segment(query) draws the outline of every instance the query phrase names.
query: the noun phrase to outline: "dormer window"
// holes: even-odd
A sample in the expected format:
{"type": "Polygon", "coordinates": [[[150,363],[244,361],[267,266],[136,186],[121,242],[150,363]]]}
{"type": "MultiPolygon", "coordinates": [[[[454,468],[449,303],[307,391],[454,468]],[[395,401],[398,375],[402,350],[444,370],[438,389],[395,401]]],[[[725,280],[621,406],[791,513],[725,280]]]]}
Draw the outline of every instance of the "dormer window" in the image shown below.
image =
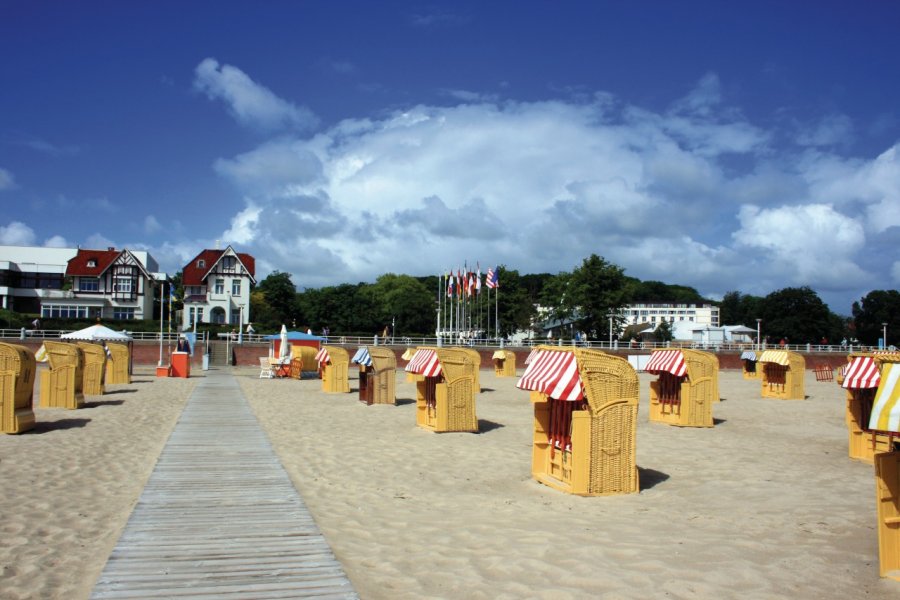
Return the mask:
{"type": "Polygon", "coordinates": [[[197,268],[200,269],[204,269],[205,267],[205,260],[201,259],[200,258],[197,262],[197,268]]]}
{"type": "Polygon", "coordinates": [[[95,268],[97,267],[97,263],[96,259],[88,259],[87,263],[87,267],[91,268],[95,268]]]}

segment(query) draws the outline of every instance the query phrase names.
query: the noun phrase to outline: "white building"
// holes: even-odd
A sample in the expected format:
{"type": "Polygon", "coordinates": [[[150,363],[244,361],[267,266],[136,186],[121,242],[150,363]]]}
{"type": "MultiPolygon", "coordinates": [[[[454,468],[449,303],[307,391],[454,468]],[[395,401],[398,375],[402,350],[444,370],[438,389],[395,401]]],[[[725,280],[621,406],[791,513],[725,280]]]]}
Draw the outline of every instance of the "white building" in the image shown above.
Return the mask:
{"type": "Polygon", "coordinates": [[[654,327],[663,321],[673,324],[681,322],[691,323],[697,326],[719,327],[720,321],[720,310],[718,306],[708,303],[637,303],[623,307],[621,314],[625,319],[625,325],[632,325],[642,323],[648,323],[654,327]]]}
{"type": "Polygon", "coordinates": [[[191,329],[194,323],[213,323],[243,326],[250,322],[250,298],[251,286],[255,284],[255,258],[248,254],[235,252],[229,245],[225,250],[204,249],[183,268],[184,308],[182,315],[182,326],[184,330],[191,329]]]}
{"type": "Polygon", "coordinates": [[[46,318],[78,318],[137,319],[152,318],[155,281],[166,278],[165,273],[159,273],[156,261],[145,251],[116,250],[112,248],[104,250],[11,246],[0,246],[0,298],[3,308],[25,313],[36,313],[46,318]]]}

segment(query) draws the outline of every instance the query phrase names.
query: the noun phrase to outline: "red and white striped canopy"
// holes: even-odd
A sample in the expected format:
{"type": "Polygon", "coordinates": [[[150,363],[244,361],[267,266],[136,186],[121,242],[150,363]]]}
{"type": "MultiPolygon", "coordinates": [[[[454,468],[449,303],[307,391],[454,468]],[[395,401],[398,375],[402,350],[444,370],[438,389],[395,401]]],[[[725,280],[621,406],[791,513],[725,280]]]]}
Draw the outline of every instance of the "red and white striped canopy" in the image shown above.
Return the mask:
{"type": "Polygon", "coordinates": [[[430,349],[419,349],[412,358],[405,368],[406,371],[430,377],[435,377],[441,374],[441,365],[436,352],[430,349]]]}
{"type": "Polygon", "coordinates": [[[532,361],[535,356],[539,351],[536,349],[532,349],[528,356],[525,360],[524,363],[525,365],[529,365],[532,361]]]}
{"type": "Polygon", "coordinates": [[[653,352],[649,361],[645,367],[644,371],[657,374],[667,372],[679,377],[683,377],[686,373],[686,365],[684,360],[684,356],[681,350],[659,350],[653,352]]]}
{"type": "Polygon", "coordinates": [[[318,363],[323,365],[330,361],[330,356],[326,349],[323,347],[316,353],[315,359],[318,363]]]}
{"type": "Polygon", "coordinates": [[[583,390],[578,372],[576,358],[574,352],[546,350],[535,350],[533,354],[531,361],[517,384],[517,388],[541,392],[554,399],[574,401],[584,399],[583,390]]]}
{"type": "Polygon", "coordinates": [[[847,367],[844,373],[844,380],[841,386],[846,389],[854,389],[877,388],[881,380],[880,372],[872,357],[854,357],[852,361],[847,367]]]}

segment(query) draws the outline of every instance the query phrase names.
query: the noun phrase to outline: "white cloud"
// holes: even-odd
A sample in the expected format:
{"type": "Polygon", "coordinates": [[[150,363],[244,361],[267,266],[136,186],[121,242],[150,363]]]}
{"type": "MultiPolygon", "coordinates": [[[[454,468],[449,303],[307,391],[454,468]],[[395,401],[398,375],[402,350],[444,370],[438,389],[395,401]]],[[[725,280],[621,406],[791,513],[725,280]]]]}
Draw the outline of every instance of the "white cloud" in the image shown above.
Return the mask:
{"type": "Polygon", "coordinates": [[[27,246],[34,245],[35,237],[35,232],[27,225],[21,222],[14,221],[5,226],[0,226],[0,245],[6,245],[27,246]]]}
{"type": "Polygon", "coordinates": [[[42,244],[46,247],[57,248],[62,248],[71,247],[71,244],[63,237],[59,235],[54,235],[49,238],[42,244]]]}
{"type": "Polygon", "coordinates": [[[284,128],[293,129],[306,129],[314,127],[317,123],[317,118],[308,108],[295,105],[280,98],[267,88],[255,82],[240,69],[230,65],[220,65],[214,58],[205,58],[195,69],[194,86],[210,98],[224,101],[232,115],[240,124],[265,131],[272,131],[284,128]]]}
{"type": "Polygon", "coordinates": [[[796,139],[797,143],[806,146],[829,146],[848,143],[852,141],[853,131],[853,122],[848,116],[840,114],[830,114],[810,126],[802,127],[796,139]]]}
{"type": "Polygon", "coordinates": [[[256,255],[262,277],[268,268],[291,272],[301,287],[371,280],[383,272],[436,273],[467,260],[485,265],[502,263],[525,272],[570,270],[591,253],[601,254],[634,276],[694,286],[713,298],[733,289],[763,295],[788,285],[809,285],[846,298],[858,298],[888,275],[890,268],[865,259],[870,238],[900,223],[900,161],[895,147],[874,159],[842,156],[814,148],[791,154],[771,146],[776,132],[758,127],[725,103],[718,77],[708,74],[691,93],[661,113],[630,106],[608,93],[582,94],[580,101],[495,102],[477,93],[454,94],[471,102],[449,107],[414,105],[379,118],[347,119],[308,138],[282,136],[215,163],[215,171],[243,192],[246,204],[221,237],[256,255]]]}
{"type": "Polygon", "coordinates": [[[0,191],[14,189],[16,186],[13,175],[10,171],[0,168],[0,191]]]}
{"type": "Polygon", "coordinates": [[[163,228],[154,215],[147,215],[144,220],[144,232],[148,234],[152,234],[160,231],[163,228]]]}

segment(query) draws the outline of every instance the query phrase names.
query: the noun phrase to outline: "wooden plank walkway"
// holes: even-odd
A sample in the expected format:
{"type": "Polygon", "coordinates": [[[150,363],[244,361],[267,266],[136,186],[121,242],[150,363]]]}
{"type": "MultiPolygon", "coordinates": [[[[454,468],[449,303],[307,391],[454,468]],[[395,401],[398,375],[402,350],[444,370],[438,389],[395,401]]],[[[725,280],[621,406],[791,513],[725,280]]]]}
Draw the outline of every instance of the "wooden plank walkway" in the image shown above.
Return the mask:
{"type": "Polygon", "coordinates": [[[97,599],[124,598],[357,598],[356,593],[283,468],[248,405],[233,376],[224,370],[209,370],[196,387],[170,437],[137,504],[91,595],[97,599]]]}

